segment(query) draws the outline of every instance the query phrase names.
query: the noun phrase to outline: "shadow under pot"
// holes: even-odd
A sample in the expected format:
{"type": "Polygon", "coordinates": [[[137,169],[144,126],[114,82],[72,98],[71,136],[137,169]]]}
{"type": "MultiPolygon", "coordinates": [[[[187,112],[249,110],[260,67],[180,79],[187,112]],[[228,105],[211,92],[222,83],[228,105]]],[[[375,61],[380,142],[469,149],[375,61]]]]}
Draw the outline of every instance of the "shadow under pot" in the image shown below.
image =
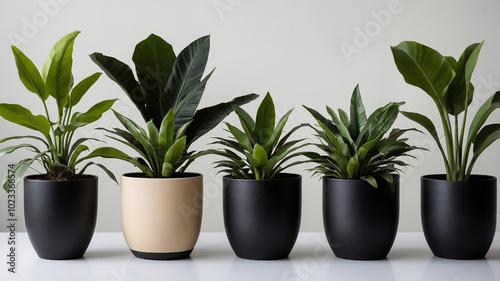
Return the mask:
{"type": "Polygon", "coordinates": [[[38,256],[43,259],[56,260],[61,260],[81,258],[85,253],[92,238],[95,229],[97,213],[98,183],[98,176],[88,175],[81,179],[60,181],[38,179],[39,175],[31,175],[24,178],[24,213],[27,232],[31,243],[38,256]]]}
{"type": "Polygon", "coordinates": [[[373,260],[386,258],[394,242],[398,228],[399,216],[399,175],[392,175],[394,181],[390,183],[383,179],[377,179],[377,189],[363,180],[339,179],[327,177],[323,178],[323,223],[328,242],[335,255],[340,258],[355,260],[373,260]]]}
{"type": "Polygon", "coordinates": [[[495,176],[479,175],[471,175],[468,181],[448,181],[443,174],[421,176],[421,216],[424,235],[429,246],[434,255],[438,257],[452,259],[480,259],[485,257],[492,243],[495,234],[497,207],[497,180],[495,176]]]}
{"type": "Polygon", "coordinates": [[[121,197],[122,223],[123,231],[126,242],[134,256],[140,258],[158,260],[171,260],[189,257],[198,239],[201,226],[203,202],[203,175],[195,173],[183,173],[171,178],[150,178],[142,173],[128,173],[121,176],[122,193],[121,197]]]}
{"type": "Polygon", "coordinates": [[[284,173],[273,179],[256,180],[248,179],[235,179],[228,175],[223,177],[223,211],[225,228],[228,239],[233,250],[238,257],[246,259],[259,260],[271,260],[287,258],[293,247],[299,232],[301,216],[301,176],[296,174],[288,174],[284,173]]]}

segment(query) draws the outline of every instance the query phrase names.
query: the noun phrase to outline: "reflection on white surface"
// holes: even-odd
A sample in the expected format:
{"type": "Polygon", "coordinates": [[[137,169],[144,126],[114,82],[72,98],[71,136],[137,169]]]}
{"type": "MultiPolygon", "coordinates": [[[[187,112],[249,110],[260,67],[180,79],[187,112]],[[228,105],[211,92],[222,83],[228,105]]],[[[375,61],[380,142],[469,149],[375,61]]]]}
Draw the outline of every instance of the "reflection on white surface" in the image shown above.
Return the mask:
{"type": "Polygon", "coordinates": [[[432,257],[426,265],[424,272],[421,279],[423,281],[439,281],[448,280],[452,281],[467,280],[494,281],[500,279],[495,279],[495,277],[489,262],[487,259],[471,260],[472,261],[454,260],[444,259],[436,257],[432,257]]]}
{"type": "MultiPolygon", "coordinates": [[[[276,281],[331,280],[354,281],[366,280],[397,281],[459,281],[466,280],[481,281],[500,280],[500,236],[498,232],[486,259],[467,261],[450,260],[433,257],[426,243],[422,233],[399,233],[387,259],[375,261],[355,261],[336,258],[327,243],[324,233],[300,233],[297,242],[288,259],[273,261],[255,261],[238,258],[232,250],[224,233],[202,233],[198,242],[190,258],[172,261],[158,261],[135,258],[128,248],[121,233],[96,233],[83,259],[63,261],[40,260],[34,251],[25,233],[18,233],[17,274],[8,274],[6,263],[0,266],[0,281],[7,281],[75,281],[110,281],[203,280],[230,281],[239,280],[276,281]]],[[[7,252],[6,241],[6,233],[0,233],[0,255],[5,257],[7,252]]]]}

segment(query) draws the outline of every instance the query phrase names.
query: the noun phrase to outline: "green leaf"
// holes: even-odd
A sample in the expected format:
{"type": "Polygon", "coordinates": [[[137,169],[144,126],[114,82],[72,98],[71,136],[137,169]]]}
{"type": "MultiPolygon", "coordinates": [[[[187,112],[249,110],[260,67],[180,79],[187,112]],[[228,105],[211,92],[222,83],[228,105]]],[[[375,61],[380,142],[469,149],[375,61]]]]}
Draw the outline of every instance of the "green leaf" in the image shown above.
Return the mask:
{"type": "Polygon", "coordinates": [[[172,144],[172,145],[168,150],[165,156],[164,162],[169,162],[167,163],[175,164],[181,157],[185,150],[186,141],[186,137],[184,136],[183,136],[172,144]]]}
{"type": "Polygon", "coordinates": [[[186,149],[195,141],[199,138],[207,133],[220,123],[222,122],[224,118],[228,116],[233,110],[232,106],[234,105],[241,106],[250,102],[256,99],[258,95],[254,93],[238,97],[228,102],[222,103],[212,106],[204,108],[199,110],[194,114],[192,122],[189,126],[186,131],[187,140],[186,149]]]}
{"type": "Polygon", "coordinates": [[[271,152],[271,151],[277,144],[278,143],[285,125],[288,120],[289,117],[293,110],[293,109],[287,112],[279,121],[268,140],[263,146],[267,152],[271,152]]]}
{"type": "Polygon", "coordinates": [[[49,122],[45,116],[41,115],[34,116],[31,111],[19,105],[15,104],[5,104],[1,103],[0,106],[0,116],[6,120],[11,122],[28,128],[34,130],[41,132],[44,136],[48,137],[50,129],[50,125],[49,122]]]}
{"type": "Polygon", "coordinates": [[[76,162],[78,159],[78,158],[82,152],[89,150],[88,146],[81,144],[80,146],[79,144],[72,154],[69,163],[69,167],[74,169],[76,162]]]}
{"type": "MultiPolygon", "coordinates": [[[[490,97],[479,109],[476,113],[471,123],[470,128],[468,134],[467,143],[469,144],[473,142],[477,135],[479,131],[493,111],[500,108],[500,91],[498,91],[490,97]]],[[[466,149],[466,153],[468,152],[466,149]]]]}
{"type": "Polygon", "coordinates": [[[95,165],[101,168],[116,184],[119,184],[115,176],[114,175],[108,168],[101,164],[92,162],[88,162],[82,169],[79,173],[81,175],[83,175],[87,167],[92,166],[90,165],[95,165]]]}
{"type": "Polygon", "coordinates": [[[139,162],[138,159],[131,157],[125,153],[115,148],[111,147],[99,147],[93,151],[85,157],[79,159],[76,164],[86,160],[98,157],[116,159],[122,160],[130,163],[136,166],[144,172],[149,176],[152,177],[153,175],[149,167],[139,162]]]}
{"type": "Polygon", "coordinates": [[[452,80],[455,74],[449,63],[440,53],[433,49],[419,43],[410,41],[403,41],[398,45],[391,48],[397,68],[404,78],[407,83],[420,88],[426,92],[438,105],[438,107],[444,106],[444,100],[448,86],[452,80]]]}
{"type": "Polygon", "coordinates": [[[63,37],[55,44],[48,57],[44,65],[43,75],[48,66],[48,71],[44,77],[47,90],[51,96],[56,99],[59,114],[58,115],[61,119],[63,109],[68,103],[69,92],[73,83],[72,70],[73,58],[72,60],[73,47],[76,36],[81,32],[75,31],[63,37]]]}
{"type": "Polygon", "coordinates": [[[159,153],[158,155],[162,156],[166,154],[168,150],[173,143],[174,139],[174,127],[173,129],[174,115],[172,108],[165,116],[163,120],[162,121],[159,133],[159,153]]]}
{"type": "MultiPolygon", "coordinates": [[[[207,63],[210,46],[210,36],[205,36],[196,40],[190,44],[180,52],[176,60],[165,90],[161,96],[161,108],[162,114],[164,114],[181,102],[189,93],[199,85],[207,63]]],[[[192,119],[194,112],[192,109],[197,107],[203,93],[204,87],[192,97],[184,108],[176,115],[176,119],[185,121],[176,124],[175,128],[179,127],[183,124],[192,119]]]]}
{"type": "Polygon", "coordinates": [[[255,159],[257,166],[264,166],[269,162],[266,150],[260,145],[256,143],[253,149],[253,158],[255,159]]]}
{"type": "Polygon", "coordinates": [[[135,48],[132,59],[135,65],[137,76],[143,91],[146,93],[145,98],[146,109],[148,114],[153,120],[154,124],[159,128],[162,120],[162,115],[160,102],[160,98],[166,86],[172,71],[176,58],[172,46],[160,37],[152,33],[148,38],[138,43],[135,48]]]}
{"type": "Polygon", "coordinates": [[[253,134],[254,135],[258,136],[257,143],[267,143],[271,137],[275,127],[275,109],[273,101],[271,96],[268,92],[261,103],[257,111],[255,122],[255,126],[253,134]]]}
{"type": "MultiPolygon", "coordinates": [[[[21,180],[23,179],[24,175],[33,162],[40,158],[41,157],[47,154],[48,151],[38,152],[33,158],[24,159],[20,161],[16,164],[12,170],[14,171],[14,176],[15,180],[14,184],[14,188],[18,186],[21,180]]],[[[5,191],[8,192],[11,188],[11,184],[13,183],[10,183],[9,173],[6,173],[4,177],[3,182],[2,184],[5,191]]]]}
{"type": "Polygon", "coordinates": [[[154,149],[158,154],[159,150],[159,133],[156,127],[153,122],[154,121],[149,121],[147,124],[147,126],[149,134],[149,138],[150,142],[154,149]]]}
{"type": "Polygon", "coordinates": [[[474,153],[473,159],[477,159],[481,153],[495,141],[499,139],[500,139],[500,124],[496,123],[498,124],[492,124],[484,126],[479,132],[474,142],[473,155],[474,153]]]}
{"type": "Polygon", "coordinates": [[[476,43],[467,47],[454,67],[453,67],[457,75],[454,78],[450,84],[446,96],[446,106],[448,114],[454,115],[455,116],[463,112],[470,104],[473,98],[473,87],[470,82],[472,74],[476,65],[481,48],[484,43],[476,43]]]}
{"type": "Polygon", "coordinates": [[[238,143],[242,145],[246,150],[251,151],[253,150],[253,147],[250,142],[247,136],[242,131],[228,123],[226,123],[226,125],[228,128],[231,134],[234,136],[238,143]]]}
{"type": "Polygon", "coordinates": [[[101,73],[97,72],[79,82],[72,90],[70,96],[69,107],[72,107],[76,105],[87,92],[94,83],[98,80],[101,75],[101,73]]]}
{"type": "Polygon", "coordinates": [[[364,176],[362,177],[361,178],[361,179],[367,182],[374,187],[377,188],[378,186],[376,179],[372,176],[364,176]]]}
{"type": "Polygon", "coordinates": [[[173,168],[172,164],[168,162],[164,162],[162,166],[162,170],[161,172],[162,176],[166,177],[170,177],[172,172],[173,168]]]}
{"type": "Polygon", "coordinates": [[[357,155],[356,155],[352,157],[351,157],[348,162],[347,168],[348,178],[354,178],[355,176],[356,171],[359,163],[358,160],[357,155]]]}
{"type": "Polygon", "coordinates": [[[47,90],[44,82],[38,70],[31,60],[27,57],[15,46],[11,46],[14,55],[16,66],[18,70],[18,74],[21,81],[27,90],[38,95],[40,99],[44,101],[48,98],[49,94],[47,90]]]}
{"type": "Polygon", "coordinates": [[[120,86],[125,92],[136,106],[143,116],[144,120],[149,121],[151,118],[146,110],[145,100],[146,98],[133,74],[133,73],[129,66],[118,60],[112,57],[104,55],[100,53],[94,53],[90,55],[92,61],[98,65],[109,78],[120,86]]]}
{"type": "Polygon", "coordinates": [[[12,153],[18,149],[25,148],[31,148],[36,152],[40,152],[38,148],[32,145],[28,144],[18,144],[20,145],[11,146],[0,149],[0,156],[1,156],[12,153]]]}
{"type": "Polygon", "coordinates": [[[47,148],[49,147],[48,143],[43,139],[39,137],[35,136],[28,135],[26,136],[14,136],[5,138],[0,140],[0,143],[3,143],[10,140],[25,139],[23,138],[38,140],[42,142],[47,148]]]}
{"type": "Polygon", "coordinates": [[[61,130],[64,131],[73,131],[88,124],[90,124],[100,119],[103,113],[109,110],[118,99],[112,99],[110,100],[105,100],[98,103],[91,107],[87,112],[83,113],[75,113],[72,118],[71,123],[65,127],[63,126],[61,130]]]}
{"type": "Polygon", "coordinates": [[[360,133],[367,121],[366,113],[365,108],[362,101],[361,96],[359,89],[359,85],[357,85],[354,90],[351,97],[350,104],[350,122],[348,127],[349,133],[353,140],[357,140],[360,133]]]}

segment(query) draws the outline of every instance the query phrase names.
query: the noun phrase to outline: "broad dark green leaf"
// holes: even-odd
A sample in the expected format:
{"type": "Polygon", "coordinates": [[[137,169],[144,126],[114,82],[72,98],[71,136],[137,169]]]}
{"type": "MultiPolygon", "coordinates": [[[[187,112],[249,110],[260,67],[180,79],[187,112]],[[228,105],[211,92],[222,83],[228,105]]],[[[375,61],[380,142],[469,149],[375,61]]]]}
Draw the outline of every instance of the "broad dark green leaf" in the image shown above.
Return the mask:
{"type": "Polygon", "coordinates": [[[500,91],[498,91],[490,97],[479,109],[476,113],[471,123],[468,134],[467,142],[470,144],[474,141],[479,131],[493,111],[500,108],[500,91]]]}
{"type": "Polygon", "coordinates": [[[50,51],[44,63],[42,70],[42,76],[44,81],[46,81],[49,71],[50,68],[55,55],[58,51],[70,42],[75,40],[76,36],[81,32],[77,30],[70,33],[66,35],[60,39],[54,45],[50,51]]]}
{"type": "Polygon", "coordinates": [[[463,112],[470,104],[473,98],[473,87],[470,82],[472,74],[476,65],[482,45],[482,43],[477,43],[469,46],[465,50],[454,67],[453,66],[456,75],[449,85],[446,96],[446,108],[448,113],[455,116],[463,112]]]}
{"type": "Polygon", "coordinates": [[[18,70],[18,74],[21,81],[27,90],[38,95],[40,99],[44,101],[48,98],[49,94],[47,90],[44,82],[38,70],[31,60],[27,57],[15,46],[11,46],[14,55],[16,66],[18,70]]]}
{"type": "Polygon", "coordinates": [[[186,131],[187,140],[186,149],[195,141],[199,138],[207,133],[220,123],[222,122],[224,118],[228,116],[233,110],[232,106],[234,105],[241,106],[250,102],[256,99],[258,95],[254,93],[238,97],[228,102],[222,103],[209,107],[204,108],[197,111],[193,117],[193,121],[189,126],[186,131]]]}
{"type": "MultiPolygon", "coordinates": [[[[204,36],[194,41],[181,51],[177,57],[165,90],[160,97],[161,99],[162,115],[166,114],[171,108],[175,108],[176,104],[177,104],[200,83],[202,77],[207,63],[210,46],[210,36],[204,36]]],[[[191,107],[197,107],[203,93],[202,90],[191,98],[189,102],[191,107]]],[[[182,116],[186,115],[182,110],[178,115],[182,116]]]]}
{"type": "Polygon", "coordinates": [[[259,143],[267,143],[271,137],[275,127],[275,117],[276,119],[275,111],[275,107],[271,95],[267,93],[260,105],[257,111],[255,122],[255,126],[253,134],[257,136],[259,143]]]}
{"type": "Polygon", "coordinates": [[[79,82],[72,90],[70,96],[69,107],[72,107],[79,103],[81,99],[87,92],[94,83],[98,80],[101,75],[101,73],[97,72],[79,82]]]}
{"type": "Polygon", "coordinates": [[[357,85],[353,91],[350,102],[350,122],[348,128],[350,135],[353,140],[357,140],[359,135],[359,134],[365,125],[367,120],[365,108],[362,101],[361,96],[359,89],[359,85],[357,85]]]}
{"type": "Polygon", "coordinates": [[[426,129],[437,144],[440,151],[445,161],[447,161],[446,159],[446,155],[444,151],[441,143],[435,126],[431,120],[425,116],[418,113],[401,111],[401,114],[411,120],[419,124],[426,129]]]}
{"type": "Polygon", "coordinates": [[[444,100],[447,89],[455,74],[452,68],[445,58],[438,52],[431,48],[413,41],[403,41],[398,45],[391,48],[397,68],[404,78],[407,83],[420,88],[426,92],[440,107],[444,105],[444,100]]]}
{"type": "Polygon", "coordinates": [[[133,102],[141,113],[143,117],[146,122],[150,120],[151,118],[146,110],[145,101],[145,97],[129,66],[118,60],[112,57],[104,55],[100,53],[94,53],[90,55],[92,61],[98,65],[109,78],[120,86],[125,92],[133,102]]]}
{"type": "Polygon", "coordinates": [[[132,59],[135,65],[137,75],[140,85],[146,94],[145,96],[146,110],[158,129],[162,120],[162,115],[160,102],[160,98],[166,86],[172,71],[176,58],[172,46],[160,37],[152,33],[148,38],[138,43],[135,48],[132,59]]]}
{"type": "Polygon", "coordinates": [[[34,116],[31,111],[19,105],[15,104],[6,104],[2,103],[0,106],[0,116],[6,120],[11,122],[28,128],[34,130],[41,132],[46,138],[49,134],[50,128],[49,122],[45,116],[41,115],[34,116]]]}
{"type": "Polygon", "coordinates": [[[84,113],[80,113],[78,112],[73,115],[72,119],[70,124],[66,126],[61,126],[62,130],[67,132],[76,130],[78,128],[82,127],[86,125],[94,122],[101,118],[102,114],[110,109],[117,99],[113,99],[109,100],[105,100],[98,103],[93,106],[88,110],[84,113]]]}

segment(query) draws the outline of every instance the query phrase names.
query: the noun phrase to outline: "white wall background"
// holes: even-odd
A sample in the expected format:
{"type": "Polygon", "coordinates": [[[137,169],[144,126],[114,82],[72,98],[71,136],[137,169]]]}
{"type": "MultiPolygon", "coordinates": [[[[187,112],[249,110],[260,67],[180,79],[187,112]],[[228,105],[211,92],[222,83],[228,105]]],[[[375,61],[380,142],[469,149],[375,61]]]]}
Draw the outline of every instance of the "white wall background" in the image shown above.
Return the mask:
{"type": "MultiPolygon", "coordinates": [[[[2,0],[0,32],[0,102],[19,103],[41,115],[38,98],[25,90],[18,78],[10,45],[15,44],[40,68],[53,44],[62,36],[77,29],[82,31],[75,44],[73,69],[76,82],[100,69],[87,56],[96,50],[130,63],[134,46],[153,32],[172,44],[176,53],[196,38],[211,33],[211,50],[208,69],[218,67],[208,85],[201,103],[202,107],[228,100],[235,96],[253,92],[263,95],[268,91],[272,92],[279,115],[295,107],[288,127],[313,120],[300,105],[305,104],[324,112],[324,104],[348,110],[350,93],[358,83],[368,112],[391,101],[407,101],[404,110],[422,112],[435,118],[437,114],[430,99],[420,90],[406,84],[395,67],[389,47],[405,40],[414,40],[430,46],[444,54],[456,57],[471,43],[485,41],[473,81],[477,90],[474,109],[495,91],[500,89],[500,39],[498,31],[500,24],[500,2],[496,0],[469,1],[465,0],[383,0],[377,1],[305,0],[177,0],[173,1],[91,0],[2,0]]],[[[419,207],[419,177],[424,174],[444,172],[442,160],[431,138],[425,135],[411,135],[413,144],[430,148],[430,153],[417,152],[418,160],[409,161],[415,166],[402,176],[400,231],[421,231],[419,207]]],[[[208,156],[191,166],[191,170],[203,173],[205,177],[205,204],[202,231],[223,231],[222,211],[221,176],[216,174],[211,163],[218,158],[208,156]]],[[[98,231],[121,231],[120,204],[120,188],[96,168],[95,173],[100,176],[98,231]]],[[[303,215],[301,231],[323,231],[321,209],[321,182],[304,171],[307,165],[291,170],[303,174],[303,215]]],[[[82,103],[81,111],[103,99],[121,97],[113,108],[139,120],[139,113],[117,85],[103,75],[82,103]]],[[[500,143],[495,143],[476,164],[475,172],[500,176],[500,143]]],[[[32,132],[0,119],[0,138],[32,132]]],[[[8,164],[28,156],[26,151],[0,158],[0,173],[5,173],[8,164]]],[[[114,160],[104,161],[117,175],[134,170],[130,165],[114,160]]],[[[0,231],[5,231],[7,197],[0,191],[0,231]]],[[[225,133],[220,126],[196,143],[194,148],[201,149],[215,136],[225,133]]],[[[118,122],[108,112],[95,126],[118,126],[118,122]]],[[[20,230],[24,229],[22,217],[22,187],[19,187],[17,205],[20,230]]],[[[102,133],[87,126],[80,134],[104,139],[102,133]]],[[[395,124],[399,129],[415,125],[401,116],[395,124]]],[[[306,129],[295,137],[311,137],[311,131],[306,129]]],[[[245,107],[254,113],[260,100],[245,107]]],[[[500,122],[499,111],[489,121],[500,122]]],[[[236,121],[234,115],[227,121],[236,121]]]]}

